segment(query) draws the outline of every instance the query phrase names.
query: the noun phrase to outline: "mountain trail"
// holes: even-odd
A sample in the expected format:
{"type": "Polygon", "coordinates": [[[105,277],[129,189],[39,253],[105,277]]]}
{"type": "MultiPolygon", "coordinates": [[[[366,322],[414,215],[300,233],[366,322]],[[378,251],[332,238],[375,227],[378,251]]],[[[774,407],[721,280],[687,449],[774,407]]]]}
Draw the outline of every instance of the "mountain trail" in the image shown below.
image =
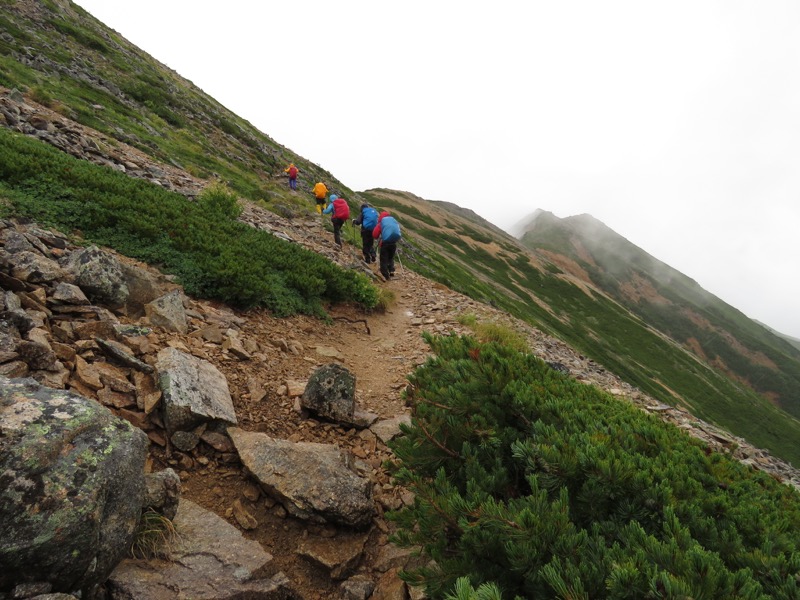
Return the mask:
{"type": "MultiPolygon", "coordinates": [[[[244,534],[257,541],[275,558],[270,566],[287,574],[297,592],[307,599],[335,597],[338,593],[327,574],[296,553],[303,544],[330,545],[332,552],[344,544],[364,545],[364,553],[359,571],[371,575],[381,572],[391,527],[382,516],[385,510],[401,508],[409,493],[393,486],[383,464],[392,455],[380,439],[366,431],[317,420],[301,412],[298,399],[309,376],[319,367],[334,362],[345,366],[356,378],[356,408],[377,414],[381,420],[409,413],[403,398],[407,375],[430,355],[422,336],[423,330],[439,333],[467,333],[457,320],[458,313],[479,310],[480,304],[455,294],[404,268],[401,255],[396,278],[379,284],[394,296],[394,302],[384,311],[367,312],[357,307],[345,305],[328,306],[329,321],[303,316],[275,319],[266,309],[232,313],[228,308],[212,302],[194,301],[195,309],[207,317],[218,311],[221,323],[234,322],[245,347],[258,348],[249,359],[242,359],[212,343],[200,344],[188,334],[183,340],[165,340],[168,345],[182,344],[194,354],[213,362],[227,377],[241,428],[288,440],[334,444],[367,463],[372,470],[370,478],[379,515],[369,533],[354,532],[344,528],[311,524],[288,517],[282,506],[261,494],[232,452],[210,452],[203,447],[192,456],[158,449],[154,455],[154,471],[171,465],[179,472],[185,497],[241,526],[247,521],[236,519],[241,506],[259,524],[244,534]]],[[[250,204],[245,211],[244,220],[320,253],[345,266],[363,269],[378,280],[376,264],[369,267],[359,260],[360,252],[347,242],[342,250],[334,246],[332,233],[323,227],[318,217],[283,218],[250,204]]]]}

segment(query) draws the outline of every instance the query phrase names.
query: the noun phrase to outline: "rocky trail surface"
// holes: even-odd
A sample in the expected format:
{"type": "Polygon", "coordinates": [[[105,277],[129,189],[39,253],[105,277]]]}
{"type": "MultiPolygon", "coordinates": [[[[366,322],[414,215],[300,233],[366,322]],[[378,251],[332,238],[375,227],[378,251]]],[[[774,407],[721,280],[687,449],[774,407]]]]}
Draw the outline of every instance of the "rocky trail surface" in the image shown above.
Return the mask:
{"type": "MultiPolygon", "coordinates": [[[[229,547],[244,544],[244,554],[264,553],[264,558],[248,567],[250,575],[270,578],[270,588],[241,590],[241,597],[265,598],[296,597],[307,599],[421,597],[419,591],[407,588],[396,572],[414,558],[387,542],[392,526],[383,515],[414,500],[408,491],[393,485],[383,463],[392,457],[386,444],[412,412],[403,399],[408,375],[430,355],[421,333],[471,333],[459,320],[465,315],[508,325],[527,339],[532,353],[579,381],[600,387],[618,398],[661,416],[709,445],[797,487],[800,477],[790,466],[680,409],[655,401],[558,340],[491,307],[472,300],[403,268],[401,246],[397,276],[388,282],[379,281],[375,267],[363,264],[356,246],[336,247],[324,220],[317,215],[281,216],[247,203],[241,220],[319,253],[347,268],[360,269],[395,296],[389,309],[367,314],[353,306],[329,306],[330,321],[303,316],[277,319],[261,309],[241,313],[221,304],[183,296],[179,287],[149,267],[119,256],[117,260],[144,273],[153,290],[148,302],[173,290],[181,296],[184,326],[174,327],[156,310],[112,310],[66,294],[60,280],[75,282],[60,271],[41,277],[45,262],[26,270],[19,257],[38,254],[56,261],[75,249],[63,236],[9,220],[2,227],[3,256],[2,283],[6,312],[26,313],[24,340],[1,355],[0,373],[9,377],[32,376],[45,385],[70,389],[96,399],[147,433],[151,443],[146,469],[155,473],[171,467],[179,476],[182,497],[219,517],[219,523],[194,527],[211,531],[229,547]],[[168,436],[158,407],[161,397],[154,378],[140,366],[156,367],[164,350],[170,348],[214,366],[226,379],[237,421],[237,438],[256,433],[297,444],[315,443],[338,449],[368,486],[375,511],[368,524],[357,527],[297,518],[255,478],[231,438],[211,428],[197,432],[199,439],[181,449],[168,436]],[[371,427],[346,425],[312,415],[299,401],[311,377],[321,368],[333,364],[343,366],[355,379],[355,406],[376,416],[371,427]],[[138,363],[118,366],[97,338],[115,338],[138,363]],[[141,326],[141,335],[115,336],[113,327],[141,326]]],[[[121,143],[110,144],[102,136],[26,100],[8,95],[0,98],[5,125],[58,146],[67,152],[155,182],[193,198],[201,184],[175,167],[164,167],[121,143]]],[[[208,571],[207,554],[176,549],[173,561],[188,570],[194,561],[208,571]]],[[[135,581],[145,581],[163,565],[137,564],[135,581]]],[[[159,597],[179,597],[178,582],[189,573],[172,574],[170,593],[159,597]]],[[[111,598],[134,598],[139,593],[120,585],[111,598]]],[[[190,530],[199,517],[187,508],[181,522],[190,530]]],[[[229,597],[209,589],[195,597],[229,597]]],[[[348,224],[344,238],[355,239],[348,224]]],[[[224,557],[213,560],[227,569],[224,557]]]]}

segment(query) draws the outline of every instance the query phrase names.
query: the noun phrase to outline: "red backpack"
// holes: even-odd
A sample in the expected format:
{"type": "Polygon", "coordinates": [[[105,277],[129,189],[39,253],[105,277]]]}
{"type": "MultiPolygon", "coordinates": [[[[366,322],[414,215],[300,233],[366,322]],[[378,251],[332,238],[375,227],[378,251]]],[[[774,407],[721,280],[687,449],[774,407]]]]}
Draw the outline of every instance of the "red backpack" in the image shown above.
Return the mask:
{"type": "Polygon", "coordinates": [[[294,167],[290,167],[288,173],[290,178],[296,178],[298,171],[298,169],[297,168],[293,166],[294,167]]]}
{"type": "Polygon", "coordinates": [[[349,219],[350,211],[349,206],[345,200],[341,198],[337,198],[337,199],[333,201],[333,218],[344,220],[349,219]]]}

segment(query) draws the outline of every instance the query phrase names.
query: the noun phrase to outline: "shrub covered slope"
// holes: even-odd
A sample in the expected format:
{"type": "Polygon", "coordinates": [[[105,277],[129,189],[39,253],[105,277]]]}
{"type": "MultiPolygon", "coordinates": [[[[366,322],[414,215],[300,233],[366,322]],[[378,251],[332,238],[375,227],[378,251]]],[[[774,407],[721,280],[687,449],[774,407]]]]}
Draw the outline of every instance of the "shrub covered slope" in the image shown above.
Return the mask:
{"type": "Polygon", "coordinates": [[[413,423],[392,446],[397,456],[396,477],[416,493],[415,505],[394,515],[403,528],[397,539],[406,545],[420,545],[435,564],[405,574],[409,581],[425,584],[434,598],[444,598],[459,577],[467,577],[474,587],[494,582],[506,598],[683,598],[732,599],[800,598],[800,558],[797,533],[800,528],[800,496],[793,490],[722,455],[712,453],[680,431],[589,386],[581,385],[553,370],[537,358],[497,343],[479,343],[471,338],[427,338],[437,355],[412,375],[413,423]]]}
{"type": "Polygon", "coordinates": [[[319,255],[235,220],[238,213],[236,196],[219,186],[208,188],[195,203],[150,183],[133,179],[115,171],[78,160],[42,143],[0,128],[0,192],[10,199],[12,212],[28,216],[66,231],[79,230],[88,241],[113,247],[124,254],[162,267],[165,271],[177,274],[188,292],[197,296],[221,300],[240,307],[265,306],[280,316],[298,313],[323,315],[323,302],[356,301],[369,308],[377,302],[376,290],[364,275],[342,269],[319,255]]]}

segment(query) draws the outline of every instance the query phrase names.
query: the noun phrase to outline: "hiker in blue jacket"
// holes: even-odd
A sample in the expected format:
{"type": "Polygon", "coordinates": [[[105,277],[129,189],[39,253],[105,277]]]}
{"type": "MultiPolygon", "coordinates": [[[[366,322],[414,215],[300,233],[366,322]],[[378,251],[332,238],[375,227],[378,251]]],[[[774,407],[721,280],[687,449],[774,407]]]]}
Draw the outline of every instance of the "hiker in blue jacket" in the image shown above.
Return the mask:
{"type": "Polygon", "coordinates": [[[365,202],[361,207],[359,217],[352,222],[354,226],[361,226],[362,249],[363,259],[367,264],[376,262],[376,253],[374,245],[373,231],[378,222],[378,211],[365,202]]]}
{"type": "Polygon", "coordinates": [[[379,263],[380,271],[386,281],[388,280],[395,274],[394,259],[397,247],[397,243],[401,238],[401,233],[399,224],[395,218],[390,215],[386,210],[379,214],[378,222],[373,231],[373,238],[379,241],[379,263]]]}

